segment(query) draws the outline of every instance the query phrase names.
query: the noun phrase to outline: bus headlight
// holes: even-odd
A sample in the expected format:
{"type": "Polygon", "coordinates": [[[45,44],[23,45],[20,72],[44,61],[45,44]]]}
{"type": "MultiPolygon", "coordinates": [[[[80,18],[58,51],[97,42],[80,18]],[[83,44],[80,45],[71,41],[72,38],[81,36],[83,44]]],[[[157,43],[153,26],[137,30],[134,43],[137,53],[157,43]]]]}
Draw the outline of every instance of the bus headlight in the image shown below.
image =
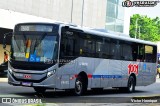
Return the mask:
{"type": "Polygon", "coordinates": [[[49,77],[53,75],[54,73],[55,75],[56,70],[54,69],[53,71],[49,71],[47,74],[47,77],[49,77]]]}

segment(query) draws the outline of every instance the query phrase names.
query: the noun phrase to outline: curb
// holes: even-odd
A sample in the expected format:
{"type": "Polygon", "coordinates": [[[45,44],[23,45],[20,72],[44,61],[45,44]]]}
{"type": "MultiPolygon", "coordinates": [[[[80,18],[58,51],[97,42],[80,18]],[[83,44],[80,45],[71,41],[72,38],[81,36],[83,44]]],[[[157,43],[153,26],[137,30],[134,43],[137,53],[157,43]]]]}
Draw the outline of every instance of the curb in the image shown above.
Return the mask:
{"type": "Polygon", "coordinates": [[[142,96],[135,96],[132,98],[160,98],[160,94],[158,95],[154,95],[142,96]]]}
{"type": "Polygon", "coordinates": [[[0,78],[0,82],[8,82],[8,78],[0,78]]]}

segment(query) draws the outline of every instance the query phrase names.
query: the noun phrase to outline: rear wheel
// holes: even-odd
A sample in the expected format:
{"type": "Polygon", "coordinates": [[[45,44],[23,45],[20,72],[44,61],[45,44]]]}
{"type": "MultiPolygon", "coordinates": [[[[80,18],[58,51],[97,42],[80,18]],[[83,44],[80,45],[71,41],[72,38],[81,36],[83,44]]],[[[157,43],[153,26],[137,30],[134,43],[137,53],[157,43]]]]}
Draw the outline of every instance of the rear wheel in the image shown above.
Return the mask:
{"type": "Polygon", "coordinates": [[[133,76],[130,76],[128,82],[128,87],[126,88],[128,92],[132,93],[133,92],[135,91],[135,80],[133,76]]]}
{"type": "Polygon", "coordinates": [[[79,96],[85,93],[87,89],[87,86],[85,80],[83,78],[79,76],[76,80],[75,85],[75,94],[79,96]]]}
{"type": "Polygon", "coordinates": [[[46,90],[46,88],[38,87],[34,87],[34,90],[38,93],[44,93],[46,90]]]}
{"type": "Polygon", "coordinates": [[[130,76],[128,82],[127,87],[120,87],[119,90],[123,92],[133,93],[135,90],[135,84],[136,86],[135,82],[135,78],[132,76],[130,76]]]}

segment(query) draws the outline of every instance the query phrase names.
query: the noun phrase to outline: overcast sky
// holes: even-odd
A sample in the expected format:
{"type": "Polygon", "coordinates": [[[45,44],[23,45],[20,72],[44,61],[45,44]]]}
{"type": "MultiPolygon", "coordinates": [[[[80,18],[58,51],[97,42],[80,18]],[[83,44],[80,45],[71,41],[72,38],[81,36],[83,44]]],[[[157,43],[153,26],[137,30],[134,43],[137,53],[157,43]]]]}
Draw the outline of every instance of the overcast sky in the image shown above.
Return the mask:
{"type": "Polygon", "coordinates": [[[160,18],[160,3],[159,3],[154,7],[132,7],[131,9],[131,13],[130,13],[132,17],[133,14],[137,14],[146,15],[151,18],[155,18],[156,16],[160,18]]]}

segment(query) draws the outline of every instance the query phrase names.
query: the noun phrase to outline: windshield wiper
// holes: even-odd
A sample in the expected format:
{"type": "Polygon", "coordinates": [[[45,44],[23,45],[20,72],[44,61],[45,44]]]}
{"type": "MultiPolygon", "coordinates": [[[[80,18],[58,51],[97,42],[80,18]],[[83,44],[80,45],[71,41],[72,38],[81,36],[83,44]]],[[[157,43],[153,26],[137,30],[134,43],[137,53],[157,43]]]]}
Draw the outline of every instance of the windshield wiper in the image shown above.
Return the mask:
{"type": "Polygon", "coordinates": [[[47,34],[45,31],[42,35],[42,37],[38,40],[36,39],[34,50],[35,52],[35,48],[39,46],[41,42],[45,37],[47,34]]]}

